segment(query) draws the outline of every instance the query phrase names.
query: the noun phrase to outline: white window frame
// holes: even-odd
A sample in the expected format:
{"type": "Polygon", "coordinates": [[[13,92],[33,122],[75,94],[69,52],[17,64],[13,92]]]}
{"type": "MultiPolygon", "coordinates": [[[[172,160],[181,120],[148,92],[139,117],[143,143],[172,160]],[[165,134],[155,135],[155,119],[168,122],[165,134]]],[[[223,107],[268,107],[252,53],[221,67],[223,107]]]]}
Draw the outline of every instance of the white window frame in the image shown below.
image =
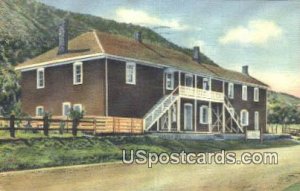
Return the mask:
{"type": "Polygon", "coordinates": [[[78,104],[73,104],[73,110],[75,110],[75,107],[79,107],[79,112],[82,112],[83,109],[82,104],[76,103],[78,104]]]}
{"type": "Polygon", "coordinates": [[[254,90],[254,102],[259,102],[259,88],[255,87],[254,90]]]}
{"type": "Polygon", "coordinates": [[[184,106],[184,130],[188,130],[188,131],[193,129],[194,127],[193,126],[193,122],[191,124],[191,129],[187,129],[187,125],[188,123],[186,115],[187,109],[187,107],[190,107],[191,109],[192,114],[191,119],[193,121],[193,114],[194,116],[193,111],[194,113],[193,108],[193,104],[189,103],[185,103],[184,106]]]}
{"type": "Polygon", "coordinates": [[[210,88],[210,83],[209,78],[203,78],[203,80],[202,84],[203,90],[209,90],[210,88]],[[205,88],[205,82],[207,82],[207,88],[205,88]]]}
{"type": "MultiPolygon", "coordinates": [[[[71,107],[71,103],[70,102],[64,102],[62,103],[62,116],[69,116],[69,114],[65,114],[66,111],[65,111],[65,105],[68,105],[69,106],[69,110],[71,110],[72,107],[71,107]]],[[[70,111],[69,112],[70,112],[70,111]]]]}
{"type": "Polygon", "coordinates": [[[256,111],[254,113],[254,130],[259,130],[259,113],[260,112],[256,111]]]}
{"type": "Polygon", "coordinates": [[[174,88],[174,73],[172,72],[167,72],[166,74],[165,72],[165,76],[166,82],[165,80],[166,85],[166,89],[169,90],[173,90],[174,88]]]}
{"type": "Polygon", "coordinates": [[[228,98],[233,99],[234,99],[234,83],[228,83],[228,98]]]}
{"type": "Polygon", "coordinates": [[[35,114],[36,112],[36,116],[43,116],[45,112],[44,109],[44,107],[42,106],[37,106],[36,109],[35,114]],[[42,115],[39,115],[39,109],[42,109],[42,115]]]}
{"type": "Polygon", "coordinates": [[[126,62],[125,77],[126,84],[136,85],[136,63],[132,62],[126,62]],[[130,69],[129,66],[132,66],[133,70],[132,68],[132,74],[131,72],[132,78],[131,76],[132,81],[130,81],[129,74],[130,69]]]}
{"type": "Polygon", "coordinates": [[[199,115],[200,121],[199,119],[200,124],[208,124],[210,120],[209,107],[207,105],[203,105],[201,106],[200,107],[200,117],[199,115]],[[203,114],[205,108],[207,111],[207,121],[203,121],[203,114]]]}
{"type": "Polygon", "coordinates": [[[41,89],[45,87],[45,72],[44,68],[38,68],[37,71],[36,75],[37,89],[41,89]],[[43,77],[42,75],[43,78],[41,79],[40,74],[41,71],[43,73],[43,77]],[[43,82],[41,86],[40,84],[40,80],[43,80],[41,81],[43,82]]]}
{"type": "Polygon", "coordinates": [[[193,87],[194,85],[194,79],[192,74],[185,74],[185,86],[188,87],[193,87]],[[192,81],[192,85],[191,86],[187,86],[187,78],[191,78],[192,79],[191,83],[192,81]]]}
{"type": "Polygon", "coordinates": [[[248,98],[247,93],[248,89],[247,91],[247,87],[248,86],[244,85],[242,87],[242,99],[243,101],[247,101],[248,98]]]}
{"type": "Polygon", "coordinates": [[[249,112],[247,110],[243,109],[242,111],[241,109],[240,116],[240,122],[242,126],[248,126],[249,124],[249,112]],[[243,121],[243,113],[246,113],[246,116],[245,123],[243,123],[244,119],[243,121]]]}
{"type": "Polygon", "coordinates": [[[78,85],[83,83],[83,63],[81,62],[75,62],[73,65],[73,83],[74,85],[78,85]],[[77,81],[77,77],[76,68],[78,66],[80,66],[80,81],[77,81]]]}

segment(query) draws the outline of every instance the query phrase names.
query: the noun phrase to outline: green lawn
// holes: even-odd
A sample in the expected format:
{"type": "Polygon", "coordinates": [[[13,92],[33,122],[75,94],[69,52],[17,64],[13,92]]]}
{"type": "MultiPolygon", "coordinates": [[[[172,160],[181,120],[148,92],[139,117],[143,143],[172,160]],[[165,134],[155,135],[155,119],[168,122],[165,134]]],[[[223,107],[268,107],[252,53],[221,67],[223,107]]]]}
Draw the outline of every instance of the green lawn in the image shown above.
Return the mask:
{"type": "Polygon", "coordinates": [[[82,137],[53,137],[47,138],[43,137],[35,138],[31,138],[16,140],[0,141],[0,171],[18,170],[25,169],[31,169],[44,167],[61,166],[80,164],[98,163],[112,161],[119,161],[122,157],[122,149],[142,149],[153,152],[179,152],[183,151],[190,152],[205,152],[221,150],[221,149],[230,150],[258,148],[278,147],[295,145],[295,142],[288,140],[265,141],[262,145],[257,141],[250,141],[246,142],[242,141],[194,141],[172,140],[168,140],[146,136],[122,137],[115,136],[113,137],[96,137],[92,138],[82,137]]]}

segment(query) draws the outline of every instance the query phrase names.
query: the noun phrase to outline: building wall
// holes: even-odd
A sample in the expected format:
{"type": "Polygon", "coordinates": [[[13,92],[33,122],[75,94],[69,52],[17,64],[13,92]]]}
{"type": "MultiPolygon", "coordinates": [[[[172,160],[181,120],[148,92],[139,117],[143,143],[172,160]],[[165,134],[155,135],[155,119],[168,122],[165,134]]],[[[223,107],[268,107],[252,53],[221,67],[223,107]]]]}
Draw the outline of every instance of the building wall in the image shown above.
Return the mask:
{"type": "Polygon", "coordinates": [[[133,117],[143,117],[157,102],[157,101],[163,97],[163,70],[161,69],[147,66],[136,63],[136,85],[126,84],[125,75],[125,71],[126,63],[120,61],[108,60],[108,115],[112,116],[133,117]]]}
{"type": "Polygon", "coordinates": [[[71,102],[71,104],[81,103],[87,115],[105,115],[105,70],[104,59],[101,60],[87,61],[83,63],[83,84],[77,85],[73,85],[73,64],[68,64],[60,66],[45,68],[45,88],[41,89],[36,89],[36,70],[22,72],[21,83],[21,99],[23,111],[34,117],[36,106],[44,106],[44,110],[58,116],[62,115],[62,102],[71,102]]]}
{"type": "MultiPolygon", "coordinates": [[[[266,90],[264,89],[259,88],[259,102],[254,102],[254,87],[248,86],[247,87],[247,101],[242,100],[242,84],[234,84],[234,98],[229,100],[235,109],[235,111],[239,116],[241,110],[245,109],[248,111],[249,115],[249,122],[248,129],[253,130],[254,130],[254,112],[257,111],[259,112],[259,126],[263,128],[265,132],[266,130],[266,109],[267,97],[266,90]]],[[[228,93],[228,83],[225,83],[225,94],[227,97],[228,93]]]]}

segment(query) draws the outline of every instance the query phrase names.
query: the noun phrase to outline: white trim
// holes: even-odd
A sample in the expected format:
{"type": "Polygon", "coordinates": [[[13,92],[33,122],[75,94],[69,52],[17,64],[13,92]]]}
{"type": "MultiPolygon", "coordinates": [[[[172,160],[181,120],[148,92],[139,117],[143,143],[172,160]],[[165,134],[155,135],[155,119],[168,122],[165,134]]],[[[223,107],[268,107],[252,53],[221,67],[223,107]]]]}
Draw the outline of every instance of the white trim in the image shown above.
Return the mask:
{"type": "Polygon", "coordinates": [[[125,80],[126,84],[136,85],[136,63],[132,62],[126,62],[125,75],[125,80]],[[127,67],[131,66],[132,71],[131,75],[132,81],[130,81],[129,74],[129,72],[128,74],[130,68],[127,67]]]}
{"type": "Polygon", "coordinates": [[[62,116],[69,116],[64,114],[66,113],[65,109],[65,105],[69,106],[69,109],[71,109],[71,103],[69,102],[63,102],[62,105],[62,116]]]}
{"type": "Polygon", "coordinates": [[[189,103],[185,103],[184,106],[184,130],[193,130],[193,104],[189,103]],[[191,125],[192,125],[191,129],[187,129],[186,126],[187,128],[187,122],[186,111],[186,107],[190,107],[191,109],[192,114],[191,115],[191,125]]]}
{"type": "Polygon", "coordinates": [[[209,107],[206,105],[202,105],[201,107],[200,105],[200,110],[199,123],[202,124],[208,124],[209,122],[209,107]],[[207,113],[207,117],[206,121],[203,121],[203,114],[205,108],[207,113]]]}
{"type": "Polygon", "coordinates": [[[174,73],[172,72],[166,72],[165,75],[165,88],[168,90],[173,90],[174,88],[174,73]],[[168,79],[169,81],[170,80],[170,86],[168,86],[168,79]],[[170,77],[170,79],[168,78],[168,75],[172,75],[170,77]]]}
{"type": "Polygon", "coordinates": [[[248,94],[247,96],[248,92],[248,89],[246,85],[243,85],[242,88],[242,99],[243,101],[247,101],[248,99],[248,94]]]}
{"type": "Polygon", "coordinates": [[[75,62],[73,65],[73,85],[78,85],[83,83],[83,63],[81,62],[75,62]],[[80,66],[80,81],[77,81],[76,67],[79,66],[80,66]]]}
{"type": "Polygon", "coordinates": [[[105,111],[105,115],[108,116],[108,68],[107,57],[105,60],[105,103],[106,101],[105,108],[106,106],[105,111]]]}
{"type": "Polygon", "coordinates": [[[259,130],[259,113],[260,112],[256,111],[254,113],[254,130],[259,130]]]}
{"type": "Polygon", "coordinates": [[[230,99],[234,99],[234,83],[230,82],[228,84],[228,98],[230,99]],[[232,91],[232,94],[229,93],[232,91]]]}
{"type": "Polygon", "coordinates": [[[210,80],[209,82],[210,78],[204,77],[202,83],[202,89],[204,90],[208,90],[206,91],[210,90],[210,80]],[[207,86],[208,88],[207,89],[204,87],[205,81],[207,82],[207,86]]]}
{"type": "Polygon", "coordinates": [[[254,96],[254,102],[259,102],[259,88],[255,87],[254,89],[254,93],[253,98],[254,96]]]}
{"type": "Polygon", "coordinates": [[[73,110],[75,110],[75,107],[79,107],[79,109],[80,111],[78,112],[82,112],[83,109],[82,104],[76,103],[78,104],[73,104],[73,108],[72,106],[73,110]]]}
{"type": "Polygon", "coordinates": [[[37,89],[41,89],[45,87],[45,73],[44,68],[38,68],[36,71],[36,85],[37,89]],[[40,72],[44,73],[43,74],[42,79],[43,84],[41,86],[40,83],[40,72]]]}
{"type": "Polygon", "coordinates": [[[249,112],[246,110],[244,109],[240,111],[240,122],[242,126],[248,126],[249,124],[249,112]],[[243,114],[245,111],[246,115],[245,123],[243,123],[243,114]]]}
{"type": "Polygon", "coordinates": [[[94,29],[93,33],[95,37],[97,43],[100,49],[103,53],[105,52],[103,47],[101,43],[100,44],[100,40],[97,34],[96,35],[96,31],[94,29]]]}
{"type": "Polygon", "coordinates": [[[36,116],[43,116],[44,114],[45,110],[44,112],[44,107],[42,106],[36,106],[35,112],[36,116]],[[42,113],[44,113],[41,115],[37,114],[40,112],[37,110],[42,109],[42,113]]]}

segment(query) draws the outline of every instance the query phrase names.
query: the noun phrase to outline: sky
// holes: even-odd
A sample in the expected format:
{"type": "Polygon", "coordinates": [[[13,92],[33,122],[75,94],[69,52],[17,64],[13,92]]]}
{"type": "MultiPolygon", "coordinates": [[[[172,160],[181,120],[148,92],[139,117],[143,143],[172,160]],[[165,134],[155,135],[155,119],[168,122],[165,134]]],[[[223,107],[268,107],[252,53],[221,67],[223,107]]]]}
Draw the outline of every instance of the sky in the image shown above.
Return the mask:
{"type": "Polygon", "coordinates": [[[215,0],[211,1],[185,0],[112,0],[108,1],[100,0],[38,0],[41,2],[62,9],[81,13],[85,13],[121,22],[130,23],[149,27],[170,41],[184,47],[192,48],[194,46],[200,46],[201,51],[221,66],[232,70],[241,71],[242,65],[248,65],[250,75],[268,84],[272,90],[276,91],[285,92],[300,97],[300,1],[295,0],[285,1],[227,1],[215,0]]]}

